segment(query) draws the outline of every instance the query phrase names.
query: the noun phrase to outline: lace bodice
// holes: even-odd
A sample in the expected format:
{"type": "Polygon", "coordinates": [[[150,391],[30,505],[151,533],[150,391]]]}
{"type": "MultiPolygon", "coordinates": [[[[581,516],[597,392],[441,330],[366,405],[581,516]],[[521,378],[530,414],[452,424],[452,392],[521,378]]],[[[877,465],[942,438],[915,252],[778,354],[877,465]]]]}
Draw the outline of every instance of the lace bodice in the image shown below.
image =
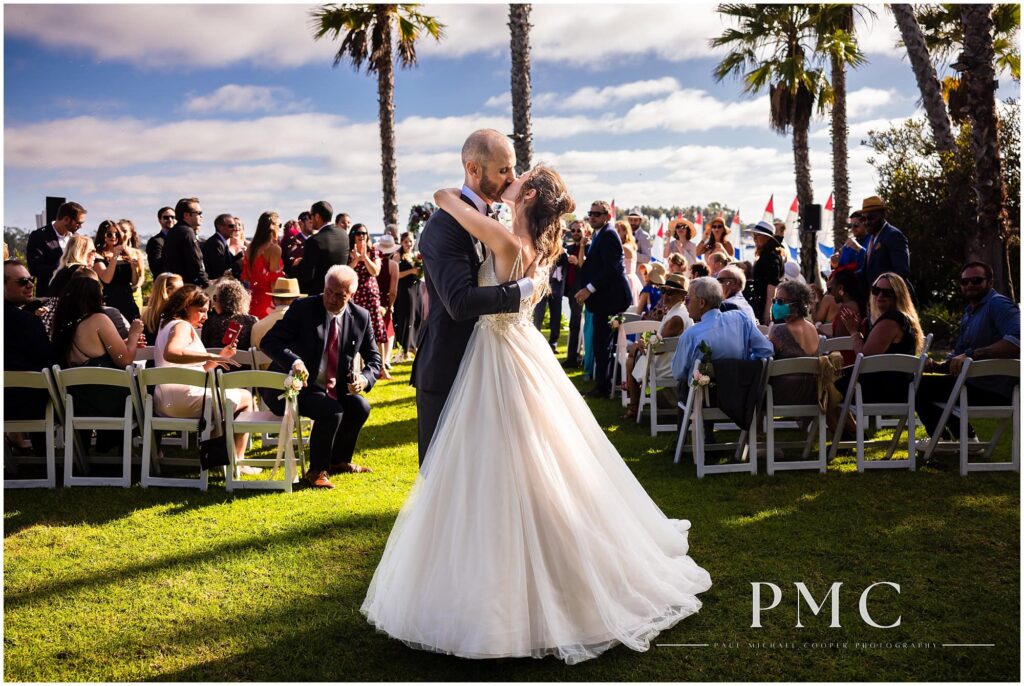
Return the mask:
{"type": "MultiPolygon", "coordinates": [[[[531,297],[521,300],[518,312],[483,315],[479,318],[480,325],[502,332],[513,326],[533,326],[533,311],[548,285],[548,266],[535,268],[532,278],[534,289],[531,297]]],[[[495,271],[493,253],[489,253],[478,271],[478,286],[493,286],[501,284],[495,271]]],[[[510,279],[517,280],[522,278],[522,250],[514,262],[510,279]]]]}

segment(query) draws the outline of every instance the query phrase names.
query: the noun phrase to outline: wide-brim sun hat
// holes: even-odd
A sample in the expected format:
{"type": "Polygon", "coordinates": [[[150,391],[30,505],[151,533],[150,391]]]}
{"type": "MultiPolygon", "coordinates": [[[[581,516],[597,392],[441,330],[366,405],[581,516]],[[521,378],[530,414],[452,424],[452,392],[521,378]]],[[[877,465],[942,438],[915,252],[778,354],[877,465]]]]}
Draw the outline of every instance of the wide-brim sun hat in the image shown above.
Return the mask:
{"type": "Polygon", "coordinates": [[[400,246],[390,234],[385,234],[375,243],[374,247],[383,254],[391,254],[398,250],[400,246]]]}
{"type": "Polygon", "coordinates": [[[665,281],[661,288],[662,290],[679,291],[687,291],[688,286],[688,282],[685,276],[681,274],[670,274],[665,277],[665,281]]]}
{"type": "Polygon", "coordinates": [[[775,229],[773,225],[763,220],[748,228],[751,235],[761,235],[771,239],[777,243],[779,242],[775,234],[775,229]]]}
{"type": "Polygon", "coordinates": [[[679,226],[687,226],[687,240],[692,239],[697,233],[695,225],[687,219],[681,217],[672,220],[669,225],[669,233],[671,237],[679,226]]]}

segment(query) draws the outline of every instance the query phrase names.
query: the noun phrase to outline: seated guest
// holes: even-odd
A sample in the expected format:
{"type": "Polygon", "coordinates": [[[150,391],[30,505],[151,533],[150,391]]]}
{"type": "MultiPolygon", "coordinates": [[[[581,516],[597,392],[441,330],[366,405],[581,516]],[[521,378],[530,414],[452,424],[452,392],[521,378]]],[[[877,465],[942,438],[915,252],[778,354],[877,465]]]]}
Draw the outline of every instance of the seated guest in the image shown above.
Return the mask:
{"type": "MultiPolygon", "coordinates": [[[[917,396],[916,409],[929,435],[933,433],[941,416],[942,408],[934,406],[934,402],[943,403],[947,401],[965,360],[1004,359],[1020,359],[1020,315],[1018,305],[993,289],[993,272],[991,266],[983,262],[973,261],[965,264],[960,273],[960,289],[966,302],[959,335],[949,357],[944,362],[927,361],[925,372],[938,372],[938,375],[927,374],[922,377],[917,396]]],[[[1010,405],[1015,379],[1006,377],[987,377],[967,380],[968,401],[972,405],[1010,405]]],[[[959,437],[959,423],[954,420],[947,422],[946,430],[954,439],[959,437]]]]}
{"type": "MultiPolygon", "coordinates": [[[[86,270],[82,270],[69,281],[62,294],[55,309],[53,341],[55,352],[62,367],[97,367],[122,370],[133,362],[143,329],[141,319],[132,320],[127,339],[122,339],[110,319],[104,312],[102,288],[99,281],[88,276],[86,270]]],[[[69,392],[80,411],[87,406],[89,415],[117,417],[123,414],[128,389],[113,387],[87,385],[70,387],[69,392]]],[[[115,431],[99,431],[97,435],[97,450],[105,452],[121,443],[122,433],[115,431]]],[[[87,446],[89,442],[86,433],[82,442],[87,446]]]]}
{"type": "Polygon", "coordinates": [[[746,277],[744,273],[739,267],[730,264],[722,269],[717,275],[716,279],[722,287],[724,298],[720,307],[721,311],[737,310],[750,318],[753,324],[757,324],[753,310],[743,294],[746,284],[746,277]]]}
{"type": "Polygon", "coordinates": [[[251,347],[260,348],[262,341],[266,334],[284,315],[296,299],[306,297],[305,294],[299,294],[298,279],[282,278],[277,279],[270,291],[272,302],[274,309],[266,316],[254,324],[251,331],[251,347]]]}
{"type": "Polygon", "coordinates": [[[715,252],[708,255],[705,260],[710,272],[709,276],[716,277],[720,271],[731,263],[731,261],[727,255],[719,252],[715,252]]]}
{"type": "Polygon", "coordinates": [[[184,285],[181,276],[170,272],[163,272],[157,276],[153,283],[149,303],[141,317],[144,324],[144,330],[147,340],[155,342],[159,330],[160,316],[163,307],[173,293],[184,285]]]}
{"type": "MultiPolygon", "coordinates": [[[[786,359],[818,355],[819,335],[814,326],[806,319],[810,305],[810,289],[806,284],[795,281],[782,281],[777,288],[771,309],[772,320],[776,323],[769,333],[769,339],[774,347],[774,359],[786,359]]],[[[817,385],[815,379],[809,375],[796,374],[777,377],[771,381],[779,404],[810,404],[817,401],[817,385]]]]}
{"type": "MultiPolygon", "coordinates": [[[[208,371],[219,367],[227,369],[239,366],[232,358],[237,350],[235,346],[224,347],[220,354],[207,352],[196,330],[203,328],[208,316],[209,299],[198,286],[189,284],[175,291],[163,307],[158,335],[156,339],[154,360],[157,367],[173,366],[208,371]]],[[[154,410],[160,416],[178,418],[199,418],[204,400],[204,389],[182,384],[161,384],[155,389],[154,410]]],[[[228,393],[237,413],[249,410],[253,404],[250,392],[244,389],[230,389],[228,393]]],[[[219,427],[221,422],[219,404],[213,401],[213,390],[208,388],[205,392],[205,403],[212,403],[214,426],[219,427]]],[[[235,452],[238,459],[242,458],[248,438],[247,434],[235,435],[235,452]]],[[[241,468],[243,474],[260,473],[257,468],[241,468]]]]}
{"type": "Polygon", "coordinates": [[[665,267],[660,263],[651,263],[647,265],[638,265],[638,270],[644,280],[644,285],[640,292],[636,306],[637,312],[643,315],[648,313],[657,306],[661,297],[661,292],[659,285],[665,283],[665,267]]]}
{"type": "MultiPolygon", "coordinates": [[[[668,309],[661,320],[661,325],[657,334],[661,339],[680,336],[688,326],[693,325],[684,302],[687,294],[687,281],[682,275],[672,274],[665,278],[663,283],[659,288],[662,300],[668,309]]],[[[629,404],[623,419],[636,419],[640,400],[641,384],[645,377],[650,362],[643,339],[639,339],[633,345],[626,363],[626,376],[629,404]]],[[[671,371],[671,357],[665,354],[655,356],[654,362],[657,366],[658,378],[667,377],[671,371]]]]}
{"type": "MultiPolygon", "coordinates": [[[[855,355],[861,352],[865,357],[880,354],[896,354],[919,355],[923,344],[923,336],[917,312],[906,284],[901,277],[891,272],[880,274],[872,286],[868,320],[860,322],[850,310],[842,312],[839,318],[846,330],[850,331],[855,355]]],[[[906,402],[908,375],[897,372],[880,372],[863,377],[861,383],[864,403],[889,402],[906,402]]],[[[845,395],[849,382],[849,375],[837,381],[837,388],[845,395]]]]}
{"type": "MultiPolygon", "coordinates": [[[[40,371],[57,363],[57,359],[41,319],[33,313],[21,308],[33,299],[34,279],[23,264],[16,260],[5,260],[4,265],[4,371],[40,371]]],[[[43,416],[48,398],[47,391],[40,389],[26,389],[4,388],[5,409],[4,416],[6,420],[37,419],[43,416]]],[[[45,449],[44,435],[40,434],[30,436],[35,454],[41,455],[45,449]]],[[[14,442],[21,448],[29,448],[19,440],[14,442]]]]}
{"type": "Polygon", "coordinates": [[[248,282],[252,294],[249,313],[259,319],[265,317],[272,309],[270,290],[275,282],[284,275],[281,247],[278,242],[279,218],[277,212],[264,212],[259,218],[253,240],[245,254],[242,271],[242,280],[248,282]]]}
{"type": "Polygon", "coordinates": [[[695,279],[710,276],[710,271],[706,263],[702,262],[696,262],[689,267],[690,279],[695,279]]]}
{"type": "Polygon", "coordinates": [[[687,383],[692,373],[694,363],[702,356],[698,346],[703,342],[710,346],[712,359],[758,360],[770,358],[774,351],[771,344],[748,317],[738,311],[721,312],[719,308],[723,299],[722,287],[714,278],[703,277],[691,281],[686,308],[690,317],[695,323],[684,331],[673,358],[671,368],[673,377],[678,381],[687,383]]]}
{"type": "Polygon", "coordinates": [[[249,314],[250,296],[240,282],[230,277],[220,279],[214,286],[212,300],[215,312],[210,314],[202,329],[201,341],[208,348],[219,348],[224,345],[223,340],[230,323],[235,322],[241,326],[241,331],[236,341],[235,347],[247,351],[251,344],[250,337],[252,328],[257,318],[249,314]]]}
{"type": "MultiPolygon", "coordinates": [[[[844,312],[852,313],[857,321],[861,321],[867,312],[867,305],[865,295],[862,290],[862,282],[859,276],[851,269],[842,269],[832,274],[829,281],[829,292],[825,297],[830,299],[833,303],[830,308],[834,313],[831,317],[816,321],[816,328],[823,333],[822,324],[831,323],[832,327],[830,338],[849,336],[851,332],[847,330],[842,316],[844,312]]],[[[852,365],[855,358],[855,352],[848,350],[842,350],[844,365],[852,365]]],[[[819,312],[824,308],[818,307],[819,312]]]]}
{"type": "Polygon", "coordinates": [[[671,253],[667,259],[667,264],[668,274],[677,273],[682,274],[685,276],[689,275],[689,264],[683,254],[679,253],[671,253]]]}
{"type": "MultiPolygon", "coordinates": [[[[375,339],[369,313],[351,301],[358,287],[359,278],[354,269],[345,265],[335,265],[328,270],[322,294],[296,300],[281,319],[263,338],[261,350],[272,358],[271,371],[286,372],[300,370],[308,374],[308,383],[298,396],[298,413],[314,420],[309,442],[310,467],[305,479],[314,488],[334,488],[328,477],[329,473],[361,473],[371,470],[351,462],[359,432],[370,413],[370,405],[360,394],[372,388],[381,370],[381,360],[375,339]],[[357,351],[363,362],[362,370],[354,370],[354,359],[357,351]]],[[[263,401],[277,414],[283,414],[285,408],[279,392],[267,390],[262,392],[263,401]]]]}

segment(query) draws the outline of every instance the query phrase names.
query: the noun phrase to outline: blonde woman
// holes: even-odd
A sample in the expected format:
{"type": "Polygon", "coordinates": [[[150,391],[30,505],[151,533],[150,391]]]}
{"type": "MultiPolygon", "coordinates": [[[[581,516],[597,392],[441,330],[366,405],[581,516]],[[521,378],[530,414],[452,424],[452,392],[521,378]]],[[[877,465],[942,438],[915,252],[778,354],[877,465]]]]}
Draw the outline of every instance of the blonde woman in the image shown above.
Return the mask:
{"type": "Polygon", "coordinates": [[[137,280],[133,284],[133,297],[140,312],[144,306],[142,294],[142,286],[145,280],[145,275],[148,270],[148,260],[144,251],[140,250],[140,240],[133,222],[129,219],[120,219],[118,224],[122,231],[129,250],[131,255],[137,258],[139,262],[139,274],[137,280]]]}
{"type": "Polygon", "coordinates": [[[59,295],[74,274],[83,267],[92,268],[97,255],[91,239],[81,234],[72,234],[70,237],[49,285],[49,292],[55,296],[59,295]]]}
{"type": "Polygon", "coordinates": [[[637,245],[631,226],[627,221],[619,220],[614,224],[621,241],[624,255],[624,268],[632,294],[632,304],[635,305],[638,301],[643,285],[636,273],[637,245]]]}
{"type": "Polygon", "coordinates": [[[155,341],[159,330],[161,311],[164,305],[174,293],[183,286],[183,280],[180,275],[166,272],[157,276],[153,284],[149,302],[141,317],[144,325],[144,332],[148,341],[155,341]]]}

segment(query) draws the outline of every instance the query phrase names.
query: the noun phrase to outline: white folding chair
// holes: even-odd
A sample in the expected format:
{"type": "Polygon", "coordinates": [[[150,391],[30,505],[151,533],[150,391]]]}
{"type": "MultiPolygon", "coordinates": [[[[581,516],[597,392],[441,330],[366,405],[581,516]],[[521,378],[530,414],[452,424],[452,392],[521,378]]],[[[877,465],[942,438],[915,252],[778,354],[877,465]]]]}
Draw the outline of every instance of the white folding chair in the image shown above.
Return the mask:
{"type": "Polygon", "coordinates": [[[831,322],[827,323],[822,323],[818,325],[818,331],[827,337],[832,337],[834,330],[834,324],[831,322]]]}
{"type": "Polygon", "coordinates": [[[641,388],[637,417],[637,424],[641,421],[645,408],[649,408],[651,435],[655,436],[662,431],[675,431],[677,427],[675,407],[659,408],[658,399],[659,388],[676,388],[678,382],[670,375],[658,377],[658,360],[674,356],[680,337],[670,337],[661,340],[658,344],[648,351],[647,356],[646,368],[641,388]],[[660,422],[660,415],[666,410],[673,414],[670,422],[660,422]]]}
{"type": "Polygon", "coordinates": [[[137,389],[144,414],[143,433],[143,449],[141,471],[141,484],[144,489],[153,486],[196,488],[205,492],[208,485],[208,471],[202,468],[197,457],[179,458],[163,457],[156,440],[156,431],[178,431],[184,434],[198,431],[198,418],[177,418],[160,416],[155,407],[155,396],[149,392],[150,387],[166,384],[179,384],[201,388],[206,387],[210,395],[205,404],[204,413],[206,429],[198,436],[199,441],[210,439],[213,427],[213,404],[216,400],[215,381],[212,373],[188,368],[165,366],[136,371],[137,389]],[[163,466],[200,466],[199,478],[161,476],[163,466]]]}
{"type": "Polygon", "coordinates": [[[818,354],[819,355],[827,354],[824,351],[824,347],[827,340],[827,337],[823,335],[819,335],[818,354]]]}
{"type": "Polygon", "coordinates": [[[619,388],[626,372],[625,368],[627,356],[628,336],[645,332],[657,333],[662,322],[636,319],[636,320],[623,322],[618,329],[612,384],[610,398],[614,398],[616,391],[620,392],[622,407],[628,406],[628,392],[623,388],[619,388]]]}
{"type": "Polygon", "coordinates": [[[253,370],[267,370],[271,362],[271,358],[259,349],[255,347],[250,349],[250,353],[252,361],[253,370]]]}
{"type": "Polygon", "coordinates": [[[757,328],[766,338],[769,334],[771,327],[770,325],[757,324],[757,328]]]}
{"type": "MultiPolygon", "coordinates": [[[[692,401],[693,411],[690,421],[693,445],[693,452],[698,479],[707,474],[741,472],[757,473],[756,439],[759,408],[755,408],[749,427],[739,427],[740,433],[736,441],[705,444],[704,421],[732,421],[720,408],[710,406],[709,392],[706,387],[696,392],[692,401]],[[733,450],[735,462],[723,464],[707,464],[707,452],[733,450]]],[[[767,371],[767,360],[761,360],[759,374],[762,380],[767,371]]]]}
{"type": "Polygon", "coordinates": [[[694,371],[699,368],[700,360],[695,361],[692,371],[686,377],[686,383],[687,391],[685,400],[680,397],[677,401],[677,407],[678,417],[681,418],[674,456],[674,463],[677,464],[681,462],[682,454],[685,448],[689,424],[695,403],[697,392],[690,382],[694,371]]]}
{"type": "Polygon", "coordinates": [[[30,479],[8,478],[5,473],[4,488],[47,488],[52,489],[56,487],[56,465],[54,403],[49,393],[50,385],[48,378],[49,369],[38,372],[22,371],[5,371],[2,376],[5,389],[19,388],[46,391],[47,396],[42,418],[13,420],[4,419],[4,432],[45,433],[45,455],[13,458],[20,461],[35,462],[42,460],[45,466],[45,477],[30,479]]]}
{"type": "MultiPolygon", "coordinates": [[[[283,393],[283,382],[286,377],[283,373],[256,370],[225,373],[218,369],[217,374],[219,392],[224,409],[225,425],[225,437],[231,462],[226,473],[226,490],[245,489],[267,489],[291,492],[299,474],[305,472],[302,458],[297,456],[294,460],[283,459],[284,480],[276,480],[272,471],[269,479],[242,480],[237,470],[242,466],[258,466],[266,469],[276,467],[276,458],[240,458],[234,454],[234,435],[261,432],[265,435],[279,435],[283,419],[268,409],[244,411],[235,417],[235,407],[226,391],[233,389],[268,389],[283,393]]],[[[296,425],[298,436],[298,455],[302,455],[302,424],[300,420],[296,425]]]]}
{"type": "MultiPolygon", "coordinates": [[[[64,486],[116,486],[127,488],[131,485],[132,443],[132,434],[138,412],[134,402],[132,371],[133,365],[128,365],[125,370],[93,367],[80,367],[67,369],[53,368],[58,388],[63,398],[64,410],[64,486]],[[116,477],[75,476],[73,470],[76,442],[74,433],[79,430],[98,430],[121,431],[123,435],[123,454],[112,459],[121,465],[121,475],[116,477]],[[87,385],[124,388],[126,392],[123,416],[105,417],[77,415],[69,388],[87,385]]],[[[87,468],[87,460],[85,454],[80,454],[80,463],[87,468]]],[[[95,462],[110,462],[110,458],[95,462]]],[[[83,446],[78,445],[80,453],[83,446]]],[[[88,411],[86,406],[81,412],[88,411]]]]}
{"type": "Polygon", "coordinates": [[[147,346],[145,347],[137,348],[134,357],[133,364],[140,369],[146,368],[148,362],[155,360],[155,347],[151,346],[147,346]]]}
{"type": "Polygon", "coordinates": [[[825,473],[827,464],[826,418],[817,402],[810,404],[776,404],[771,379],[786,375],[809,375],[817,379],[820,367],[818,357],[801,357],[770,361],[767,373],[765,419],[767,463],[767,471],[770,476],[780,470],[816,469],[821,473],[825,473]],[[812,421],[806,441],[775,443],[776,417],[803,418],[810,418],[812,421]],[[800,460],[786,461],[775,459],[775,447],[803,447],[803,453],[800,460]],[[818,434],[818,455],[816,459],[808,459],[813,438],[813,431],[816,426],[818,434]]]}
{"type": "Polygon", "coordinates": [[[821,354],[827,354],[834,351],[854,351],[852,337],[848,336],[827,338],[821,346],[821,354]]]}
{"type": "MultiPolygon", "coordinates": [[[[897,432],[901,431],[905,425],[905,418],[890,418],[879,416],[874,418],[875,424],[878,429],[887,428],[893,428],[898,427],[897,432]]],[[[922,347],[921,354],[926,356],[930,349],[933,338],[933,334],[927,334],[924,339],[922,347]]]]}
{"type": "MultiPolygon", "coordinates": [[[[926,359],[926,355],[915,356],[898,354],[885,354],[866,357],[859,353],[852,369],[850,380],[841,410],[829,455],[829,461],[833,460],[840,445],[840,437],[847,413],[852,406],[855,410],[857,428],[855,445],[857,454],[858,471],[862,473],[866,469],[915,469],[916,459],[916,437],[915,395],[926,359]],[[895,372],[907,374],[910,378],[906,388],[906,402],[899,401],[864,404],[860,377],[881,372],[895,372]],[[866,460],[864,433],[868,417],[879,416],[895,416],[901,419],[890,443],[885,457],[881,460],[866,460]],[[904,459],[891,459],[902,434],[904,425],[908,430],[908,457],[904,459]]],[[[844,442],[842,447],[850,447],[850,442],[844,442]]]]}

